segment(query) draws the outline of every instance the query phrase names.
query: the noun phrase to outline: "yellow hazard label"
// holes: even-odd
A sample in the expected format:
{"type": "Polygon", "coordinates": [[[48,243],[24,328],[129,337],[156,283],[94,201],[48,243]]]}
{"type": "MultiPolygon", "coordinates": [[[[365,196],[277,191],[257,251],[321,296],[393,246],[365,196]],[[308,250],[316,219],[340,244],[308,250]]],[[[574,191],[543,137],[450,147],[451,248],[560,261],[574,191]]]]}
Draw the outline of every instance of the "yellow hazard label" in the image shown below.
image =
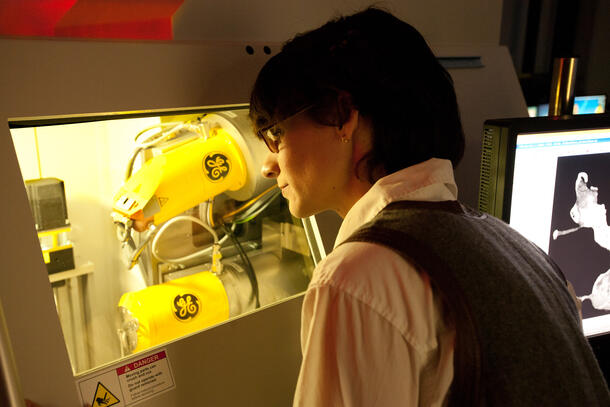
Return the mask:
{"type": "Polygon", "coordinates": [[[115,396],[100,382],[98,383],[95,394],[92,402],[90,407],[109,407],[116,404],[121,401],[115,396]]]}

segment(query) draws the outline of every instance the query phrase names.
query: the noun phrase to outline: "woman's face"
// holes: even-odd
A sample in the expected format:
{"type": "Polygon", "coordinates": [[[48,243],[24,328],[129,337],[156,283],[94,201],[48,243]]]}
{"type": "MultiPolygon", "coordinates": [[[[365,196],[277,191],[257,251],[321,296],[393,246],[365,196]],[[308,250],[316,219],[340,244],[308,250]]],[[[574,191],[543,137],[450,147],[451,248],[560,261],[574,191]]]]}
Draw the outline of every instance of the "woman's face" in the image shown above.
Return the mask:
{"type": "Polygon", "coordinates": [[[326,126],[315,123],[304,114],[298,114],[285,121],[281,125],[283,132],[277,153],[269,153],[262,166],[262,173],[264,177],[276,179],[284,197],[288,200],[291,213],[297,217],[306,217],[327,210],[334,210],[340,213],[346,196],[351,171],[350,148],[349,143],[342,142],[340,133],[336,127],[326,126]]]}

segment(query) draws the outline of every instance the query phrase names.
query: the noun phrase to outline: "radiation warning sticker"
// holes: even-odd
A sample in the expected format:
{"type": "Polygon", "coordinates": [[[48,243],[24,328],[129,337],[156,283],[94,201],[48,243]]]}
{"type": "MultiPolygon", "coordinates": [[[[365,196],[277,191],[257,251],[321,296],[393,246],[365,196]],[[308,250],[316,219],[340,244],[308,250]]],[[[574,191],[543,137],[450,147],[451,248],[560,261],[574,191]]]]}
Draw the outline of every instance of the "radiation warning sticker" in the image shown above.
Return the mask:
{"type": "Polygon", "coordinates": [[[150,399],[175,388],[175,383],[166,351],[161,349],[160,351],[138,358],[127,363],[122,363],[84,377],[78,381],[82,404],[94,407],[124,407],[131,406],[150,399]]]}

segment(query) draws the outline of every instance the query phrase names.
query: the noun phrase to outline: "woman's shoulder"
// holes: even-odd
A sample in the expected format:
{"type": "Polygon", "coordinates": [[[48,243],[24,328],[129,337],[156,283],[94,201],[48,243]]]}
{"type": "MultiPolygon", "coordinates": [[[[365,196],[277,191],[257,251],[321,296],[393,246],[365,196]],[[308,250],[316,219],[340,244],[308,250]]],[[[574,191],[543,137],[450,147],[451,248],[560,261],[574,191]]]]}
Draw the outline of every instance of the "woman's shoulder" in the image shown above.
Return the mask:
{"type": "Polygon", "coordinates": [[[384,246],[366,242],[349,242],[339,246],[324,259],[316,268],[309,290],[336,292],[349,295],[353,300],[364,304],[394,325],[403,335],[420,344],[424,349],[435,345],[436,332],[441,317],[437,299],[426,273],[407,261],[398,253],[384,246]]]}
{"type": "Polygon", "coordinates": [[[408,263],[399,254],[384,246],[367,242],[350,242],[339,245],[324,259],[319,263],[314,272],[312,284],[329,284],[340,287],[361,281],[372,279],[379,281],[394,274],[392,270],[409,268],[408,263]]]}

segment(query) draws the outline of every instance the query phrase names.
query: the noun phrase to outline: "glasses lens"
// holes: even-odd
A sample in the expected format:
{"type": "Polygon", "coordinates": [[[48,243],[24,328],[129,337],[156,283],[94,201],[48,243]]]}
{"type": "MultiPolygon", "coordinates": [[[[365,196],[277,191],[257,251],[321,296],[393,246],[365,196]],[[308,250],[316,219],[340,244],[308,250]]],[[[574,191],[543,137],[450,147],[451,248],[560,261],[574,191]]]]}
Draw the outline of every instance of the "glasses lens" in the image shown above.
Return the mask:
{"type": "Polygon", "coordinates": [[[271,152],[276,153],[279,151],[279,145],[281,141],[281,137],[283,136],[283,130],[281,126],[280,128],[280,123],[285,122],[290,119],[310,109],[314,105],[308,105],[289,116],[277,122],[271,126],[261,129],[258,133],[259,137],[263,139],[265,143],[271,152]]]}
{"type": "Polygon", "coordinates": [[[272,126],[271,128],[265,129],[261,131],[261,137],[265,142],[270,151],[274,153],[277,153],[279,149],[279,145],[282,132],[277,126],[272,126]]]}

